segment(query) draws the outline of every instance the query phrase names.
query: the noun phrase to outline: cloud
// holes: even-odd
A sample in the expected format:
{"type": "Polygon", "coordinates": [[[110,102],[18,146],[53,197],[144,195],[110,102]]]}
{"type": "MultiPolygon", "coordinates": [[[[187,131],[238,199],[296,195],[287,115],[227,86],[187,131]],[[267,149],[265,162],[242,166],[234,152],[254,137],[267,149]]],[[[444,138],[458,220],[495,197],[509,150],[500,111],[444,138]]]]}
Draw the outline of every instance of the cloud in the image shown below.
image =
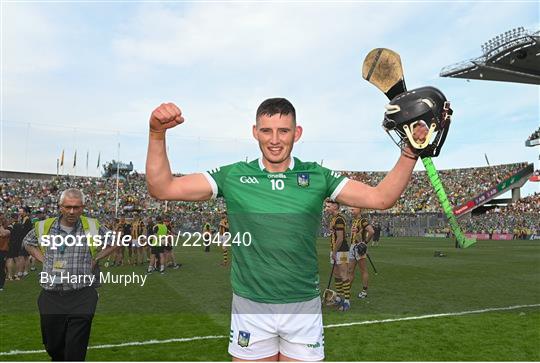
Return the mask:
{"type": "Polygon", "coordinates": [[[212,3],[178,7],[154,4],[141,6],[137,14],[130,22],[119,27],[113,48],[123,62],[184,67],[205,65],[217,67],[235,67],[242,68],[254,66],[261,68],[270,65],[288,64],[293,68],[300,66],[295,62],[301,62],[302,67],[336,56],[336,49],[354,44],[369,42],[399,26],[403,19],[396,14],[406,15],[410,10],[401,5],[386,9],[384,16],[394,20],[381,27],[379,12],[374,11],[377,7],[369,4],[328,6],[324,4],[286,4],[282,3],[242,4],[212,3]],[[358,12],[359,17],[350,16],[351,11],[358,12]]]}
{"type": "Polygon", "coordinates": [[[456,112],[451,131],[438,163],[441,168],[482,165],[485,149],[493,160],[538,160],[517,150],[538,122],[538,87],[441,78],[437,74],[443,66],[479,55],[482,42],[515,26],[515,20],[533,25],[532,12],[537,4],[361,3],[134,3],[122,5],[122,12],[110,5],[6,5],[3,50],[9,67],[4,70],[4,120],[19,127],[5,127],[2,146],[4,167],[54,172],[59,147],[74,150],[73,129],[77,129],[79,149],[95,155],[102,150],[102,161],[116,158],[116,142],[121,141],[121,159],[132,160],[138,170],[144,169],[149,114],[161,102],[175,101],[184,111],[187,123],[167,133],[172,169],[185,172],[203,170],[234,161],[257,157],[259,152],[250,132],[256,107],[267,97],[284,96],[292,101],[305,132],[294,152],[303,159],[321,161],[334,169],[387,170],[392,167],[399,153],[381,127],[386,97],[360,77],[362,59],[371,48],[385,46],[401,52],[409,88],[431,83],[441,88],[452,101],[456,112]],[[21,138],[27,123],[32,123],[27,157],[21,138]]]}
{"type": "Polygon", "coordinates": [[[7,3],[3,6],[2,31],[2,50],[4,55],[3,64],[3,73],[11,78],[22,73],[39,73],[58,69],[64,65],[65,61],[64,44],[60,40],[62,36],[62,30],[60,25],[54,22],[42,11],[35,7],[13,3],[7,3]]]}

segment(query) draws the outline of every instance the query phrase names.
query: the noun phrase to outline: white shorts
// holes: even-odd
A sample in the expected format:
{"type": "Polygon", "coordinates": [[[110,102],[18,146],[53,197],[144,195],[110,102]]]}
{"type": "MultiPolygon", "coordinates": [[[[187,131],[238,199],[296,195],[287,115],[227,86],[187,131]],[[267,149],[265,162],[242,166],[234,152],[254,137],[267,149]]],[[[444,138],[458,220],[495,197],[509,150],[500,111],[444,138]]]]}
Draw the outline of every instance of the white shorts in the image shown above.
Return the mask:
{"type": "MultiPolygon", "coordinates": [[[[348,263],[348,260],[349,252],[337,252],[336,255],[336,265],[339,265],[348,263]]],[[[330,264],[333,265],[334,263],[332,256],[332,251],[330,251],[330,264]]]]}
{"type": "Polygon", "coordinates": [[[228,238],[224,235],[223,234],[219,236],[219,239],[220,245],[222,248],[223,249],[227,249],[227,245],[226,247],[225,243],[228,242],[228,238]]]}
{"type": "Polygon", "coordinates": [[[132,242],[131,247],[135,248],[139,248],[144,247],[143,243],[142,245],[138,238],[137,239],[133,239],[132,242]]]}
{"type": "Polygon", "coordinates": [[[297,360],[312,361],[318,361],[324,359],[324,338],[321,307],[321,301],[319,297],[303,302],[283,304],[273,304],[259,303],[233,294],[230,337],[228,352],[234,357],[246,360],[255,360],[273,356],[278,353],[297,360]]]}

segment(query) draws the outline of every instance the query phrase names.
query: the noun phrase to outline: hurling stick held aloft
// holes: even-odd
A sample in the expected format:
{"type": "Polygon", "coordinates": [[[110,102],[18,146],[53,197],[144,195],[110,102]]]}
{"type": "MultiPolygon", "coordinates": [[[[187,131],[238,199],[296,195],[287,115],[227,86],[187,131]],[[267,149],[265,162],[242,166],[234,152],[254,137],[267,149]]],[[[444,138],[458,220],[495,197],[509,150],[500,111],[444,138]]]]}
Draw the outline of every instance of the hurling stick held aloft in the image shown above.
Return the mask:
{"type": "MultiPolygon", "coordinates": [[[[368,53],[363,62],[362,73],[363,78],[378,88],[391,100],[396,96],[407,91],[404,79],[404,74],[401,59],[398,53],[386,48],[375,48],[368,53]]],[[[446,193],[437,171],[432,161],[431,157],[421,157],[423,163],[426,169],[428,177],[435,191],[452,230],[461,248],[466,248],[474,244],[477,240],[468,238],[461,229],[454,215],[446,193]]]]}
{"type": "Polygon", "coordinates": [[[379,89],[391,100],[397,95],[406,91],[403,69],[399,54],[387,48],[376,48],[368,53],[363,62],[362,73],[363,78],[374,85],[379,89]]]}

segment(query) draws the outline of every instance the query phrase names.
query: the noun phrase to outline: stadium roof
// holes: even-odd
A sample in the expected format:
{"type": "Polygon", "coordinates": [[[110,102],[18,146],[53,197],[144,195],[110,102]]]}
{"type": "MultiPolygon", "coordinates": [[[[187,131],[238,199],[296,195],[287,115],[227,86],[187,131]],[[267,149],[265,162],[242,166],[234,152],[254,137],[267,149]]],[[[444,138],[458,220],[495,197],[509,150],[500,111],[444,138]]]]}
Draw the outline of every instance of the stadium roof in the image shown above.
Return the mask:
{"type": "Polygon", "coordinates": [[[532,32],[520,27],[504,33],[490,40],[482,45],[483,55],[477,58],[444,67],[440,73],[440,77],[447,77],[497,81],[532,84],[540,84],[540,31],[532,32]]]}

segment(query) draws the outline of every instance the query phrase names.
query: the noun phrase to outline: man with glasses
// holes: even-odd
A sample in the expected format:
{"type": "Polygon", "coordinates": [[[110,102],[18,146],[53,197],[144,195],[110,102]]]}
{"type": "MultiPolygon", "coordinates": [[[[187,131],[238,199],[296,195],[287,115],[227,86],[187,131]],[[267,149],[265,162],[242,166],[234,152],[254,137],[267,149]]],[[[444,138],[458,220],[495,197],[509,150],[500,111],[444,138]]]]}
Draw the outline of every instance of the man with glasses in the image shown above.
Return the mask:
{"type": "Polygon", "coordinates": [[[111,233],[96,220],[83,215],[85,196],[79,189],[72,188],[62,192],[59,202],[60,212],[59,216],[36,222],[33,229],[26,235],[23,242],[27,252],[44,265],[40,276],[40,283],[43,288],[38,299],[43,344],[53,361],[81,361],[85,359],[90,334],[91,326],[97,303],[98,295],[95,289],[100,283],[96,268],[100,259],[110,254],[117,246],[108,240],[109,247],[105,244],[106,237],[110,238],[111,233]],[[98,251],[99,246],[105,247],[98,251]]]}

